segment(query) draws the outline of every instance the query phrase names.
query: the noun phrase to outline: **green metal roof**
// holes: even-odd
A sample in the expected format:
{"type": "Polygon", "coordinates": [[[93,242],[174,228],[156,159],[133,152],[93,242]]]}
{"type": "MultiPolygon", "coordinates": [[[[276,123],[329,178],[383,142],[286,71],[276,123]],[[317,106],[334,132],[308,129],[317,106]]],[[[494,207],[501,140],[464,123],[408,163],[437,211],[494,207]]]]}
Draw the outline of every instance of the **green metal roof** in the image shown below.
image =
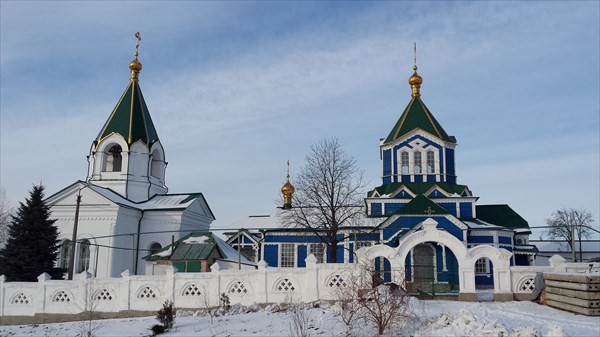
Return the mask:
{"type": "Polygon", "coordinates": [[[371,197],[376,190],[380,195],[391,194],[398,190],[404,186],[409,190],[415,194],[424,194],[428,192],[432,187],[436,186],[450,194],[456,193],[457,194],[463,196],[464,192],[469,190],[466,185],[462,185],[444,182],[407,182],[403,183],[391,183],[379,186],[372,190],[367,193],[367,197],[371,197]]]}
{"type": "Polygon", "coordinates": [[[223,253],[213,239],[213,234],[209,232],[193,232],[176,241],[172,244],[164,247],[156,253],[144,257],[142,258],[149,261],[162,260],[180,261],[187,260],[204,260],[208,258],[215,248],[221,257],[224,255],[223,253]],[[203,243],[193,243],[194,238],[203,243]],[[169,254],[162,254],[160,253],[172,250],[169,254]]]}
{"type": "Polygon", "coordinates": [[[403,206],[397,211],[393,214],[404,215],[422,215],[426,214],[431,215],[438,215],[451,214],[443,208],[432,201],[428,198],[423,195],[418,195],[405,205],[403,206]]]}
{"type": "Polygon", "coordinates": [[[455,137],[449,136],[427,108],[419,96],[412,98],[408,105],[384,142],[384,144],[390,143],[416,129],[421,129],[447,142],[456,143],[455,137]]]}
{"type": "Polygon", "coordinates": [[[529,229],[528,222],[506,204],[502,204],[498,205],[477,205],[476,210],[477,218],[490,223],[512,229],[525,228],[529,229]]]}
{"type": "Polygon", "coordinates": [[[206,260],[211,254],[215,250],[216,246],[214,243],[206,244],[192,244],[180,243],[173,252],[169,259],[173,261],[182,260],[206,260]]]}
{"type": "Polygon", "coordinates": [[[124,137],[129,145],[141,140],[149,147],[155,142],[159,140],[156,130],[154,126],[144,99],[138,81],[131,81],[105,124],[96,139],[97,143],[114,133],[119,134],[124,137]]]}

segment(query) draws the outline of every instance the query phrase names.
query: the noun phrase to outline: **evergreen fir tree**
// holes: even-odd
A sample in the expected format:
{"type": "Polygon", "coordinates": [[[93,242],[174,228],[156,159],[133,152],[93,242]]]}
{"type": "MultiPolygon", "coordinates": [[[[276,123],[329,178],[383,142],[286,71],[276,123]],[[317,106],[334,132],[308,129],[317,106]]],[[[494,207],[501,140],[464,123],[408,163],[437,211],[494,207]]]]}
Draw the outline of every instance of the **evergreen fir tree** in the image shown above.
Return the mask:
{"type": "Polygon", "coordinates": [[[44,201],[44,188],[41,184],[33,187],[29,197],[20,205],[9,226],[7,244],[0,252],[0,275],[5,275],[8,281],[37,281],[37,277],[44,272],[48,273],[54,278],[61,278],[64,271],[54,267],[58,254],[58,229],[54,224],[55,220],[50,220],[50,210],[44,201]]]}

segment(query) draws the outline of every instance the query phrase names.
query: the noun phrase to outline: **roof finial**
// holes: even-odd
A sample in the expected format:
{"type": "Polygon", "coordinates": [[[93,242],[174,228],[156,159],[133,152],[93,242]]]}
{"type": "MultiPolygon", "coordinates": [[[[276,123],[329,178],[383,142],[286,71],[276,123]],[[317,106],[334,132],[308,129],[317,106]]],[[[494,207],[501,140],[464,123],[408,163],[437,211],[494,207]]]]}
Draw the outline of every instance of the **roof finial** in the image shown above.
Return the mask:
{"type": "Polygon", "coordinates": [[[281,190],[284,196],[283,209],[290,209],[292,206],[292,197],[295,190],[289,179],[290,177],[289,171],[290,169],[290,164],[288,159],[287,164],[287,168],[286,181],[281,190]]]}
{"type": "Polygon", "coordinates": [[[139,32],[136,32],[135,36],[136,40],[135,55],[134,53],[135,58],[129,65],[129,67],[131,71],[131,81],[133,81],[137,82],[138,80],[138,76],[142,68],[142,64],[138,61],[139,49],[139,43],[141,40],[141,36],[139,32]]]}
{"type": "MultiPolygon", "coordinates": [[[[416,42],[414,42],[414,68],[418,67],[417,66],[416,59],[417,51],[416,46],[416,42]]],[[[414,70],[416,70],[415,68],[414,70]]]]}
{"type": "Polygon", "coordinates": [[[414,72],[413,74],[409,79],[409,83],[412,89],[412,97],[416,97],[420,96],[420,87],[422,83],[422,77],[417,74],[416,53],[416,41],[414,44],[414,64],[413,68],[414,72]]]}

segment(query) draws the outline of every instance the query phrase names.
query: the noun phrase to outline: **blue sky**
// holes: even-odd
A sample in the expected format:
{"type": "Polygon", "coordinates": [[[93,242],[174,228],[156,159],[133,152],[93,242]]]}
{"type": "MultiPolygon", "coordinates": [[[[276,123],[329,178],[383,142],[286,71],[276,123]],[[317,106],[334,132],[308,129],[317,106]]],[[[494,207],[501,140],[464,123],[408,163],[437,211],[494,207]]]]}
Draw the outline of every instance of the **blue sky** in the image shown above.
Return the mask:
{"type": "Polygon", "coordinates": [[[459,183],[468,185],[482,204],[507,203],[534,226],[544,225],[544,219],[561,206],[589,209],[598,223],[600,212],[600,75],[600,4],[596,2],[284,2],[104,1],[100,2],[2,1],[0,5],[0,133],[0,182],[13,206],[24,199],[33,183],[44,182],[49,195],[86,176],[88,149],[129,81],[128,64],[134,55],[134,32],[142,32],[140,83],[169,162],[166,179],[171,193],[202,191],[216,216],[215,227],[225,227],[248,215],[271,213],[285,178],[286,161],[290,159],[292,176],[301,165],[311,145],[327,137],[336,137],[355,158],[373,187],[381,184],[378,139],[386,137],[411,97],[407,79],[412,73],[412,44],[417,41],[419,73],[424,78],[421,97],[448,133],[458,138],[457,169],[459,183]]]}

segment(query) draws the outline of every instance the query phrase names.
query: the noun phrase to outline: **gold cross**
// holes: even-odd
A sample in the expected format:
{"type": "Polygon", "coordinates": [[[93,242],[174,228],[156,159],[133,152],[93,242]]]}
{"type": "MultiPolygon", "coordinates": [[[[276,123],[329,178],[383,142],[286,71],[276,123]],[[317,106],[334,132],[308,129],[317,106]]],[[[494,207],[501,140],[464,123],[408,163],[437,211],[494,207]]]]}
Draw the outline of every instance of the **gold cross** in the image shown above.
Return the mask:
{"type": "Polygon", "coordinates": [[[426,214],[431,215],[436,212],[434,211],[436,210],[432,210],[430,206],[428,206],[426,210],[423,212],[426,214]]]}
{"type": "Polygon", "coordinates": [[[136,40],[136,49],[135,56],[137,60],[138,55],[139,43],[141,40],[141,36],[139,32],[136,32],[135,36],[136,40]]]}

